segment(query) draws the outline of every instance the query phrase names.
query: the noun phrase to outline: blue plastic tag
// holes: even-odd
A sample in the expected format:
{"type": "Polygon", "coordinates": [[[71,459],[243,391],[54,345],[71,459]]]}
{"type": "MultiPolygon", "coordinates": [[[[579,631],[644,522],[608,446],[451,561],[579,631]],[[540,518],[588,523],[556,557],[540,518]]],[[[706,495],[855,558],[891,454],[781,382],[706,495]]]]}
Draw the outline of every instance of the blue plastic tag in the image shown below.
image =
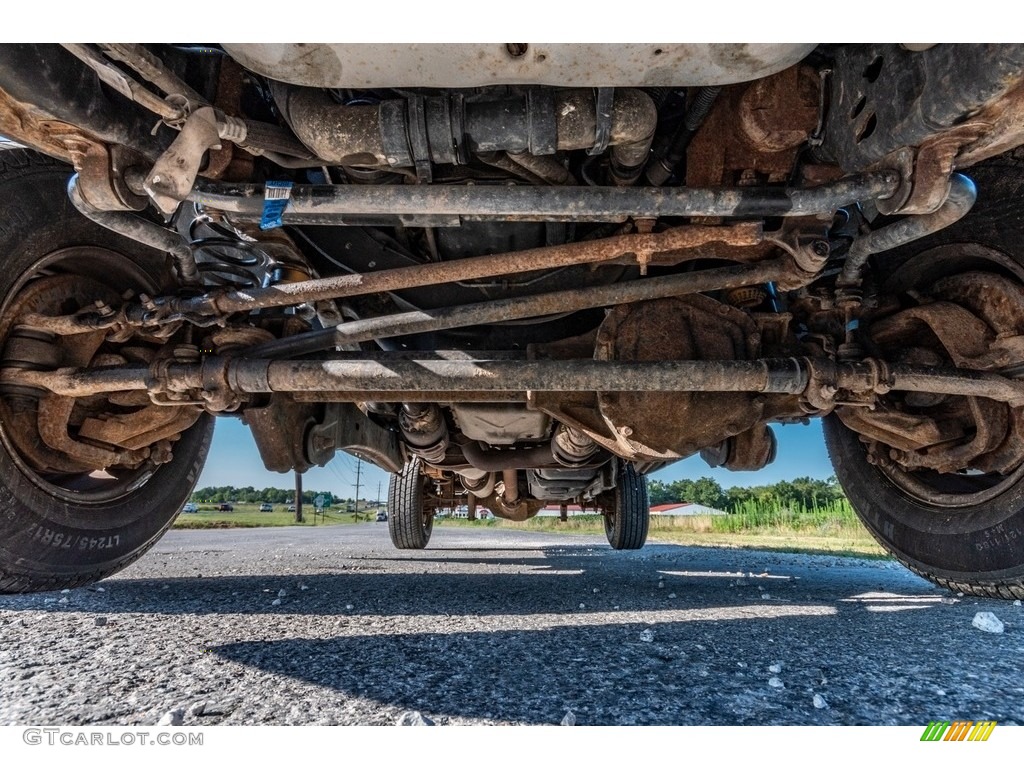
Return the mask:
{"type": "Polygon", "coordinates": [[[266,230],[282,226],[282,215],[289,201],[293,184],[289,181],[266,181],[265,186],[263,211],[260,223],[260,230],[266,230]]]}

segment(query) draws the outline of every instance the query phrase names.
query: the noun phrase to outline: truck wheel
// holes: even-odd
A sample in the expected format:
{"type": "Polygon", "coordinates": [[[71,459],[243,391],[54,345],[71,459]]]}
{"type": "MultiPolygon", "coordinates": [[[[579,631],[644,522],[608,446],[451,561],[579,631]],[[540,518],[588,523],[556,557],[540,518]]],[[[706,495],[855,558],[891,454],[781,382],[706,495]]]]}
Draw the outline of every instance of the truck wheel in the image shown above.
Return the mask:
{"type": "Polygon", "coordinates": [[[638,473],[631,462],[620,462],[616,486],[613,492],[608,492],[603,507],[604,526],[607,538],[612,547],[617,550],[633,550],[642,548],[646,540],[649,527],[650,508],[646,477],[638,473]]]}
{"type": "Polygon", "coordinates": [[[993,598],[1024,599],[1024,468],[1000,479],[971,474],[912,473],[868,461],[868,449],[857,434],[844,426],[835,415],[823,420],[826,442],[837,477],[858,516],[878,542],[901,563],[922,577],[952,591],[993,598]]]}
{"type": "Polygon", "coordinates": [[[391,475],[388,496],[389,505],[388,516],[388,527],[391,540],[397,549],[422,549],[426,547],[432,533],[433,519],[433,510],[426,505],[426,480],[421,471],[421,460],[415,457],[403,468],[402,472],[391,475]]]}
{"type": "MultiPolygon", "coordinates": [[[[114,573],[138,559],[168,529],[191,492],[203,466],[212,435],[213,420],[197,409],[168,411],[181,430],[166,430],[153,443],[136,442],[133,449],[103,441],[106,420],[141,413],[147,404],[98,397],[70,399],[12,386],[0,386],[0,593],[11,593],[80,587],[114,573]]],[[[145,343],[134,340],[121,346],[91,332],[62,338],[18,326],[24,313],[68,314],[100,299],[116,306],[124,290],[157,291],[171,278],[165,257],[100,229],[79,215],[67,201],[66,186],[71,169],[26,149],[0,151],[0,259],[0,368],[49,368],[110,364],[133,354],[145,354],[145,343]]]]}
{"type": "MultiPolygon", "coordinates": [[[[977,414],[950,450],[941,443],[916,455],[919,466],[893,460],[901,455],[899,448],[849,428],[858,422],[838,410],[824,421],[825,440],[838,478],[858,516],[883,547],[912,571],[944,588],[983,597],[1011,599],[1024,597],[1024,463],[1020,443],[1024,428],[1024,411],[980,398],[912,398],[891,393],[882,405],[909,417],[932,416],[940,420],[968,406],[977,414]],[[960,466],[935,470],[922,461],[930,451],[954,451],[987,434],[1007,436],[960,466]]],[[[970,169],[982,193],[970,214],[947,230],[877,258],[877,278],[884,294],[898,298],[901,307],[929,307],[929,300],[953,302],[977,317],[969,334],[954,325],[934,332],[925,323],[903,324],[904,332],[884,331],[878,353],[891,359],[909,355],[929,355],[936,364],[952,367],[952,354],[963,340],[972,341],[985,326],[998,338],[1011,338],[1024,332],[1024,324],[1019,320],[1024,272],[1024,241],[1021,237],[1024,218],[1024,150],[1018,149],[970,169]]],[[[877,342],[868,325],[865,343],[877,342]]]]}

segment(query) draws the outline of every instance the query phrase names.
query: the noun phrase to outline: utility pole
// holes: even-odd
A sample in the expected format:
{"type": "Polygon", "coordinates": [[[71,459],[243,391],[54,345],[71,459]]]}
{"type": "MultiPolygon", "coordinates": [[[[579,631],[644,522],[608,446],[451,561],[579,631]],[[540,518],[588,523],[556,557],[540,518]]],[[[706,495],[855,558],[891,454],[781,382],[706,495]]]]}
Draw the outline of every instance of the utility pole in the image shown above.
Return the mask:
{"type": "Polygon", "coordinates": [[[302,500],[302,475],[297,471],[294,473],[295,477],[295,519],[296,523],[303,523],[302,500]]]}
{"type": "Polygon", "coordinates": [[[358,507],[359,503],[360,475],[361,475],[361,459],[357,456],[357,463],[355,487],[355,512],[357,515],[359,511],[358,507]]]}
{"type": "Polygon", "coordinates": [[[379,510],[380,506],[380,497],[381,487],[381,483],[379,480],[378,485],[377,492],[376,509],[379,510]]]}

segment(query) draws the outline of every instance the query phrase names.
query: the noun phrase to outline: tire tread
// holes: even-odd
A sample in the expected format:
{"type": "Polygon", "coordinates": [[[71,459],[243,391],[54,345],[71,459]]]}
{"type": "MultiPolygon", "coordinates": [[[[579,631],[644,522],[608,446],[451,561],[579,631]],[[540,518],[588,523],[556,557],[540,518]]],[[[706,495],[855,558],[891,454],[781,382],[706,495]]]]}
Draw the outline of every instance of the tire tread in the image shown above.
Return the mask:
{"type": "MultiPolygon", "coordinates": [[[[992,580],[981,577],[967,581],[962,578],[952,578],[941,576],[927,568],[913,562],[892,543],[887,540],[871,526],[862,521],[864,527],[884,550],[894,559],[916,575],[940,587],[953,592],[985,598],[1006,599],[1024,599],[1024,575],[992,580]]],[[[829,431],[826,427],[826,446],[834,468],[841,478],[843,464],[851,459],[841,453],[839,441],[828,439],[829,431]]],[[[846,492],[855,495],[859,489],[845,488],[846,492]]],[[[860,514],[854,502],[853,507],[859,518],[860,514]]]]}
{"type": "Polygon", "coordinates": [[[390,478],[388,496],[388,526],[391,539],[397,549],[424,549],[430,539],[430,531],[423,525],[423,483],[420,458],[413,458],[400,473],[393,473],[390,478]]]}
{"type": "Polygon", "coordinates": [[[624,462],[620,465],[619,477],[615,490],[615,509],[612,524],[607,530],[608,541],[615,550],[636,550],[643,547],[648,536],[650,515],[649,506],[649,497],[646,477],[637,472],[632,463],[624,462]]]}

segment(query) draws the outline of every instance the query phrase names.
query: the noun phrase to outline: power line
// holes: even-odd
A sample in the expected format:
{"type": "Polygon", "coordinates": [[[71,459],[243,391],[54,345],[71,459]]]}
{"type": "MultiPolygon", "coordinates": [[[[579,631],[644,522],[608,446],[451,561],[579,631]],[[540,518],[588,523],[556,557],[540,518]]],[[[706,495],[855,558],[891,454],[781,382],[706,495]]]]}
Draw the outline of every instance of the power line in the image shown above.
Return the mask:
{"type": "Polygon", "coordinates": [[[355,512],[358,513],[360,480],[361,476],[361,459],[357,459],[356,469],[355,494],[355,512]]]}

